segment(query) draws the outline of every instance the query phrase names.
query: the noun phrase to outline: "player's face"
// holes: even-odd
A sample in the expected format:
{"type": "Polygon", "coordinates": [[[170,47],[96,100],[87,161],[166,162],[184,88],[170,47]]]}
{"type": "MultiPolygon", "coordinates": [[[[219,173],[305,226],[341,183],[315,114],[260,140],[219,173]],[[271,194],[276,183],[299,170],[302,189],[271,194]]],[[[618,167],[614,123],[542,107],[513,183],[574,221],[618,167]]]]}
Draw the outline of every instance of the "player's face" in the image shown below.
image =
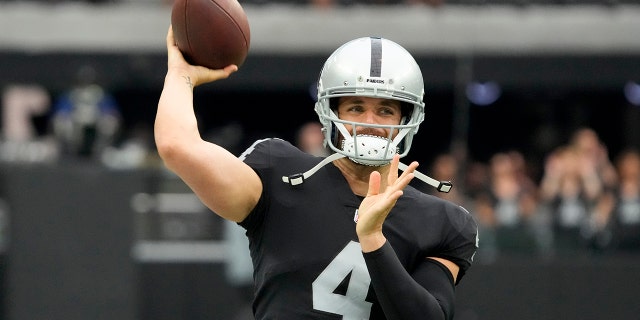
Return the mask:
{"type": "MultiPolygon", "coordinates": [[[[399,125],[402,117],[401,112],[401,103],[395,100],[379,98],[361,97],[356,96],[352,97],[341,97],[338,102],[337,117],[343,120],[370,124],[389,125],[399,125]]],[[[356,133],[380,136],[385,138],[389,137],[389,129],[365,127],[356,127],[356,133]]],[[[346,129],[350,132],[353,130],[351,126],[345,124],[346,129]]],[[[393,132],[393,136],[398,133],[393,132]]]]}

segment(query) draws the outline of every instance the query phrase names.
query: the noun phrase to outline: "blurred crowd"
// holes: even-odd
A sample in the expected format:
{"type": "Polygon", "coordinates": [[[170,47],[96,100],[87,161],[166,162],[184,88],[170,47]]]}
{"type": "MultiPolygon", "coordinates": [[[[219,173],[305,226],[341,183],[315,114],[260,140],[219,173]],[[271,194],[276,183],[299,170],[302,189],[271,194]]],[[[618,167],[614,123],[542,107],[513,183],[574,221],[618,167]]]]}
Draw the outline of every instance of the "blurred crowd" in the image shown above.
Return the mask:
{"type": "MultiPolygon", "coordinates": [[[[417,184],[425,192],[448,199],[469,209],[479,222],[481,245],[476,259],[490,264],[502,255],[536,255],[543,258],[581,256],[599,254],[640,252],[640,150],[631,147],[611,155],[596,131],[588,127],[582,127],[541,159],[527,159],[520,150],[500,151],[481,161],[470,159],[463,149],[434,156],[431,166],[423,171],[438,180],[451,180],[455,186],[450,193],[440,193],[431,188],[417,184]]],[[[98,78],[91,66],[83,66],[78,69],[76,82],[66,91],[52,98],[44,87],[34,84],[16,84],[5,87],[2,92],[2,134],[0,138],[0,162],[43,163],[60,163],[83,159],[97,162],[114,169],[130,169],[160,166],[154,146],[151,128],[143,127],[123,130],[123,119],[117,102],[107,90],[99,85],[98,78]]],[[[252,139],[240,123],[231,123],[206,134],[205,138],[222,145],[239,154],[245,141],[252,139]]],[[[318,123],[312,122],[300,126],[292,141],[305,151],[319,156],[328,155],[322,145],[323,137],[318,123]]]]}
{"type": "Polygon", "coordinates": [[[113,94],[100,84],[100,76],[92,65],[81,65],[76,70],[74,83],[70,83],[66,90],[53,94],[45,87],[37,83],[13,83],[2,87],[0,106],[0,162],[9,163],[61,164],[87,160],[115,169],[127,169],[144,167],[158,163],[155,155],[151,128],[144,126],[125,128],[121,108],[113,94]]]}
{"type": "Polygon", "coordinates": [[[494,153],[487,162],[467,161],[454,153],[441,154],[433,161],[430,173],[438,180],[453,180],[455,188],[449,193],[445,194],[430,190],[426,191],[460,204],[469,209],[479,222],[481,243],[477,258],[480,262],[491,263],[503,255],[536,255],[542,258],[569,258],[614,253],[640,253],[640,151],[635,148],[627,148],[612,157],[594,129],[583,127],[574,132],[567,143],[556,147],[543,160],[527,159],[517,150],[494,153]],[[543,171],[537,176],[529,169],[532,161],[541,161],[543,171]]]}

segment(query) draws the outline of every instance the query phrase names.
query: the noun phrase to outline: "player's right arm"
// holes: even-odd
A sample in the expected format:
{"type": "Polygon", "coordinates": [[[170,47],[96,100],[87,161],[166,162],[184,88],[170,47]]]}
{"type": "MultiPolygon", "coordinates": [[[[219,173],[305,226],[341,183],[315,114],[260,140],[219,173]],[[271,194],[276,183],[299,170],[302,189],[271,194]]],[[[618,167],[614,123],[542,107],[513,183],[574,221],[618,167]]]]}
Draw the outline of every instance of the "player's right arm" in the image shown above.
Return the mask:
{"type": "Polygon", "coordinates": [[[225,78],[238,69],[234,64],[218,71],[202,67],[189,65],[185,60],[175,44],[170,27],[167,37],[168,68],[155,119],[154,134],[157,150],[166,167],[175,173],[188,185],[207,207],[222,217],[237,222],[243,220],[257,203],[262,191],[262,184],[256,173],[246,164],[226,149],[201,139],[193,106],[193,90],[195,86],[225,78]]]}

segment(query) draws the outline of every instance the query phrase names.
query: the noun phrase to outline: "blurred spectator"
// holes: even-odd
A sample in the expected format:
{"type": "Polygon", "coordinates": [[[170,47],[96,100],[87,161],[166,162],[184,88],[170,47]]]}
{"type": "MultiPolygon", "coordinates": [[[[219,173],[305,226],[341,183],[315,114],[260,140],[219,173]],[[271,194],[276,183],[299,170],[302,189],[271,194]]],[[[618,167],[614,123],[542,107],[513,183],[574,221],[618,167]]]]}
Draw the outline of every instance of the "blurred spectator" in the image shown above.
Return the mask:
{"type": "Polygon", "coordinates": [[[56,159],[58,153],[56,146],[47,134],[46,125],[38,124],[36,119],[46,119],[51,106],[50,94],[43,86],[36,84],[12,84],[4,88],[2,96],[2,136],[0,142],[0,153],[2,161],[11,162],[49,162],[56,159]]]}
{"type": "Polygon", "coordinates": [[[481,161],[468,161],[466,166],[463,171],[464,175],[464,191],[467,197],[474,198],[479,194],[487,190],[489,183],[489,169],[487,164],[481,161]]]}
{"type": "Polygon", "coordinates": [[[589,173],[593,167],[593,172],[597,177],[601,183],[601,187],[605,189],[613,189],[617,183],[617,174],[615,169],[609,158],[607,147],[602,142],[597,134],[593,129],[584,127],[575,131],[569,144],[576,148],[578,158],[580,158],[580,164],[586,168],[581,169],[589,173]]]}
{"type": "Polygon", "coordinates": [[[45,115],[49,110],[51,101],[49,94],[46,89],[39,85],[35,84],[13,84],[4,89],[2,100],[3,110],[2,114],[3,136],[4,140],[18,142],[26,142],[31,141],[38,136],[37,129],[31,119],[35,116],[45,115]]]}
{"type": "Polygon", "coordinates": [[[491,157],[490,162],[489,192],[492,202],[493,213],[496,225],[496,243],[499,253],[519,253],[532,254],[538,251],[537,227],[544,227],[536,224],[536,215],[538,211],[538,202],[537,185],[526,175],[524,159],[519,151],[497,153],[491,157]]]}
{"type": "Polygon", "coordinates": [[[494,262],[500,255],[525,255],[542,254],[547,252],[549,228],[548,223],[539,216],[539,211],[537,185],[529,175],[524,157],[519,151],[512,151],[495,153],[487,163],[472,160],[465,169],[465,196],[472,205],[468,205],[480,225],[481,245],[478,250],[477,261],[485,264],[494,262]]]}
{"type": "Polygon", "coordinates": [[[323,128],[320,123],[315,121],[311,121],[301,126],[296,133],[295,142],[297,147],[303,151],[318,157],[324,157],[330,154],[324,143],[324,137],[323,128]]]}
{"type": "Polygon", "coordinates": [[[589,209],[599,192],[599,186],[584,180],[578,168],[578,159],[574,149],[564,146],[555,150],[546,158],[543,176],[541,182],[541,197],[554,226],[554,247],[559,247],[564,251],[574,251],[581,250],[586,246],[581,231],[587,225],[589,209]]]}
{"type": "Polygon", "coordinates": [[[60,97],[54,105],[53,124],[54,133],[59,141],[65,154],[85,158],[99,157],[104,149],[113,144],[121,123],[121,117],[119,109],[113,96],[98,84],[96,70],[91,66],[82,66],[77,73],[77,83],[60,97]]]}
{"type": "Polygon", "coordinates": [[[596,132],[589,128],[581,128],[574,133],[568,145],[562,146],[553,151],[545,161],[544,173],[540,185],[541,195],[554,228],[554,248],[560,253],[585,253],[588,248],[592,247],[594,241],[606,220],[607,212],[611,211],[613,206],[613,200],[610,193],[616,185],[617,175],[613,166],[608,157],[607,149],[601,142],[596,132]]]}
{"type": "Polygon", "coordinates": [[[498,250],[496,240],[496,233],[497,223],[494,212],[493,205],[493,201],[489,189],[489,168],[486,163],[479,161],[469,161],[464,171],[464,197],[470,201],[469,210],[475,216],[478,223],[480,239],[480,245],[477,252],[475,260],[480,263],[486,264],[494,262],[498,255],[498,250]]]}
{"type": "MultiPolygon", "coordinates": [[[[460,171],[461,170],[459,161],[457,160],[455,156],[449,153],[444,153],[437,156],[432,163],[430,171],[432,177],[437,180],[442,181],[451,181],[454,186],[448,193],[439,192],[433,188],[426,189],[425,191],[438,197],[443,198],[468,208],[469,202],[465,195],[463,183],[458,184],[456,180],[461,176],[460,171]]],[[[421,187],[424,184],[420,184],[421,187]]]]}
{"type": "Polygon", "coordinates": [[[101,162],[106,166],[112,169],[129,169],[160,166],[161,164],[156,152],[154,152],[154,142],[151,128],[143,124],[138,124],[133,127],[128,135],[120,142],[114,145],[105,146],[100,155],[101,162]]]}
{"type": "Polygon", "coordinates": [[[616,158],[615,165],[619,178],[619,182],[618,186],[612,194],[610,207],[613,207],[610,215],[603,215],[602,220],[607,219],[609,233],[612,238],[609,246],[616,251],[625,252],[640,252],[640,150],[630,148],[620,153],[616,158]]]}

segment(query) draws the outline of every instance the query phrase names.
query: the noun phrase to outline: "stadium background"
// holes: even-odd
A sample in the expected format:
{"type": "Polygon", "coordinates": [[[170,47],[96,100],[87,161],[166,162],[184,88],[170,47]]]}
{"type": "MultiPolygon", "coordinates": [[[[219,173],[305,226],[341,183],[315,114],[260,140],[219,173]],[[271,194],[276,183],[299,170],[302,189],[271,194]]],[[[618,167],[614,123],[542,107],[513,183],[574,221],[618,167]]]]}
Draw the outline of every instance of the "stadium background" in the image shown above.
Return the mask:
{"type": "MultiPolygon", "coordinates": [[[[516,149],[522,151],[540,176],[543,157],[555,146],[564,142],[575,128],[588,125],[598,132],[613,156],[627,146],[640,147],[640,107],[632,95],[625,96],[624,85],[640,81],[640,7],[632,1],[482,1],[454,1],[437,6],[363,6],[352,4],[325,11],[297,3],[246,2],[245,6],[252,28],[252,46],[244,67],[228,81],[197,88],[197,109],[205,131],[236,121],[247,130],[243,145],[258,136],[273,135],[292,140],[298,125],[317,118],[312,110],[314,81],[325,57],[339,44],[358,35],[378,34],[395,40],[414,52],[425,77],[427,116],[409,157],[427,163],[457,142],[463,142],[474,159],[485,160],[498,151],[516,149]],[[465,85],[472,82],[500,84],[502,92],[496,101],[485,106],[469,102],[465,85]]],[[[136,195],[184,194],[189,192],[160,169],[111,170],[97,163],[71,162],[51,164],[2,163],[0,174],[0,197],[3,201],[5,250],[2,273],[3,319],[232,319],[244,296],[224,278],[226,256],[220,247],[222,223],[201,209],[185,216],[159,206],[144,211],[131,206],[136,195]],[[179,235],[165,233],[161,225],[177,223],[188,231],[179,235]],[[185,247],[154,246],[165,240],[185,247]],[[211,251],[198,259],[203,243],[211,251]]],[[[122,110],[125,132],[151,127],[165,71],[164,40],[170,9],[167,2],[146,0],[97,3],[10,1],[0,3],[0,86],[32,82],[42,85],[55,97],[73,85],[78,68],[87,64],[96,69],[101,84],[113,94],[122,110]]],[[[476,265],[460,286],[458,319],[636,319],[640,309],[634,296],[640,289],[640,256],[615,256],[593,258],[545,260],[523,256],[504,257],[493,265],[476,265]]],[[[33,119],[42,131],[48,118],[33,119]]]]}

